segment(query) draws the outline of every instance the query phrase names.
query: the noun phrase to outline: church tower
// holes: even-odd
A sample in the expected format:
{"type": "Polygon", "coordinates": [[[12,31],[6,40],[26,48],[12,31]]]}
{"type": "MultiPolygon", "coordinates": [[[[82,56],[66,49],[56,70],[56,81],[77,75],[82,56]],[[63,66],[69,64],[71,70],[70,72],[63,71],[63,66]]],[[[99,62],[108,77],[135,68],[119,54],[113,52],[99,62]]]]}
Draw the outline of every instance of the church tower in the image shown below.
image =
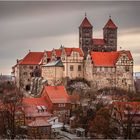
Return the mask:
{"type": "Polygon", "coordinates": [[[85,55],[89,52],[87,51],[92,48],[92,29],[93,27],[89,21],[86,16],[86,15],[85,13],[85,18],[84,19],[79,27],[79,47],[82,48],[83,51],[85,55]]]}
{"type": "Polygon", "coordinates": [[[106,43],[106,49],[104,50],[109,51],[117,51],[117,27],[112,20],[111,17],[110,17],[108,21],[104,27],[103,30],[103,36],[106,43]]]}

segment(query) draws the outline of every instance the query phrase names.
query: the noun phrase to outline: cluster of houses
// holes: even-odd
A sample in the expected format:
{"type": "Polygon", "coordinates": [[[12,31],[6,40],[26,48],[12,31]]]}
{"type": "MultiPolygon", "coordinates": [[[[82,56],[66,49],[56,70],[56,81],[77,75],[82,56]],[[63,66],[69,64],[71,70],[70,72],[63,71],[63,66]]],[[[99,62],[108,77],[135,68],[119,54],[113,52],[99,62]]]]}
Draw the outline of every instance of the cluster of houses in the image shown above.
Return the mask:
{"type": "MultiPolygon", "coordinates": [[[[35,139],[44,139],[55,138],[54,136],[54,132],[60,131],[65,125],[69,126],[69,130],[73,130],[71,131],[75,133],[78,131],[78,135],[84,137],[85,131],[83,128],[77,128],[75,127],[77,120],[76,116],[79,115],[78,113],[75,117],[71,114],[73,110],[77,109],[81,105],[84,112],[85,111],[90,108],[89,107],[93,109],[95,107],[88,103],[90,102],[85,103],[81,102],[79,96],[73,95],[69,95],[67,91],[64,86],[44,86],[44,87],[39,97],[33,98],[35,97],[25,97],[23,98],[21,106],[18,107],[14,117],[15,117],[14,121],[15,125],[15,131],[19,131],[20,129],[20,135],[21,133],[27,136],[26,137],[26,138],[35,139]],[[82,133],[82,135],[80,134],[79,133],[82,133]]],[[[110,99],[109,101],[108,98],[104,100],[109,102],[107,106],[113,108],[112,119],[114,116],[114,119],[118,122],[122,123],[122,126],[117,124],[115,125],[118,129],[120,131],[120,135],[123,131],[123,126],[125,127],[127,126],[129,122],[131,126],[135,133],[139,133],[140,129],[140,102],[132,102],[116,100],[110,99]]],[[[3,130],[2,125],[4,123],[2,119],[3,119],[2,114],[2,103],[0,108],[1,112],[0,115],[1,115],[0,119],[1,125],[1,131],[3,130]]],[[[86,124],[89,125],[90,127],[90,124],[86,124]]],[[[90,132],[89,135],[90,137],[90,132]]]]}

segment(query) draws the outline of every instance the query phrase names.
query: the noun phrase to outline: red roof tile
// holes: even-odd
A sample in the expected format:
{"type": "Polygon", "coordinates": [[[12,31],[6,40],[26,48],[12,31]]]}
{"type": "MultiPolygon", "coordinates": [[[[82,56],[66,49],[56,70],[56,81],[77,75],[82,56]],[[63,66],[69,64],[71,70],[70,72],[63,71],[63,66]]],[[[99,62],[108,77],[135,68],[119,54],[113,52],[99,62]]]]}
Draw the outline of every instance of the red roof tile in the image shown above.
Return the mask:
{"type": "Polygon", "coordinates": [[[66,90],[64,86],[45,86],[44,91],[45,89],[45,94],[48,95],[48,96],[52,102],[53,103],[69,103],[69,97],[66,90]]]}
{"type": "Polygon", "coordinates": [[[42,59],[44,54],[44,52],[29,52],[23,59],[19,64],[22,65],[26,64],[25,65],[27,64],[28,66],[28,64],[33,65],[37,65],[42,63],[42,59]]]}
{"type": "Polygon", "coordinates": [[[92,26],[88,19],[86,18],[88,17],[85,17],[80,26],[81,27],[92,27],[92,26]]]}
{"type": "Polygon", "coordinates": [[[55,49],[55,53],[57,57],[61,57],[62,50],[60,49],[55,49]]]}
{"type": "Polygon", "coordinates": [[[116,29],[117,27],[111,19],[110,18],[104,27],[105,28],[116,29]]]}
{"type": "Polygon", "coordinates": [[[49,108],[48,104],[44,97],[39,97],[41,98],[23,98],[23,105],[24,111],[26,116],[35,117],[49,117],[53,115],[48,112],[49,108]],[[46,107],[46,111],[38,112],[37,106],[45,106],[46,107]]]}
{"type": "Polygon", "coordinates": [[[132,56],[130,52],[131,51],[126,51],[122,50],[124,51],[109,52],[92,52],[90,53],[92,60],[92,61],[95,67],[96,66],[109,66],[114,67],[120,55],[124,53],[127,54],[127,55],[129,59],[129,60],[133,60],[132,56]]]}
{"type": "Polygon", "coordinates": [[[49,58],[51,58],[52,52],[53,51],[46,51],[48,59],[49,58]]]}
{"type": "Polygon", "coordinates": [[[101,46],[105,45],[105,40],[103,39],[93,39],[93,44],[96,45],[101,45],[101,46]]]}
{"type": "Polygon", "coordinates": [[[44,97],[39,97],[41,98],[23,98],[23,103],[24,105],[35,106],[47,106],[47,102],[44,97]]]}
{"type": "Polygon", "coordinates": [[[119,55],[119,52],[91,52],[91,55],[92,61],[95,67],[96,66],[109,66],[114,67],[116,62],[119,55]]]}
{"type": "Polygon", "coordinates": [[[72,52],[78,52],[81,57],[82,57],[84,56],[83,52],[81,48],[64,48],[67,55],[68,56],[70,56],[72,52]]]}

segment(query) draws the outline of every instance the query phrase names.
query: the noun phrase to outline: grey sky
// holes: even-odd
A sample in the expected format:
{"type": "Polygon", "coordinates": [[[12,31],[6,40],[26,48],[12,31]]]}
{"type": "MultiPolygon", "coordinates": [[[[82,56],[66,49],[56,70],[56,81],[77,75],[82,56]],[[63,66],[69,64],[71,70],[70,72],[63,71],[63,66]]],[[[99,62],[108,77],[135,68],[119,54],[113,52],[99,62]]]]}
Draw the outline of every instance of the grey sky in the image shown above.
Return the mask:
{"type": "Polygon", "coordinates": [[[50,50],[54,48],[59,48],[61,44],[67,47],[78,47],[78,27],[83,19],[84,18],[84,14],[86,11],[88,19],[89,19],[93,26],[93,37],[97,37],[102,38],[102,29],[107,21],[110,13],[113,20],[118,27],[118,49],[122,46],[122,49],[131,49],[134,58],[135,64],[134,71],[140,71],[140,14],[140,2],[45,2],[24,2],[0,2],[0,73],[10,74],[12,66],[16,63],[16,59],[22,58],[27,54],[29,49],[32,51],[39,51],[50,50]]]}

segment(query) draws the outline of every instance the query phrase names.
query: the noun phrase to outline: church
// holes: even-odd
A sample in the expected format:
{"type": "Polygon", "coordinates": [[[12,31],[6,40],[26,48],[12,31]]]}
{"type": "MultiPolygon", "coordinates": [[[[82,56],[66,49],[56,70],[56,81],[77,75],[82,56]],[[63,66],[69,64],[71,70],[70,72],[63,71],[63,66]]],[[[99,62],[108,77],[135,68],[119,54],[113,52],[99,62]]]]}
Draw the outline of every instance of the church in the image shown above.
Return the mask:
{"type": "Polygon", "coordinates": [[[25,91],[30,92],[36,92],[38,93],[43,85],[44,80],[49,85],[63,85],[67,79],[83,78],[89,81],[94,89],[100,90],[106,88],[121,88],[127,90],[134,90],[133,71],[133,58],[129,50],[117,50],[117,30],[118,28],[109,16],[109,19],[103,28],[103,39],[94,38],[93,27],[86,15],[85,16],[79,27],[79,47],[70,48],[62,46],[58,49],[54,49],[41,52],[29,52],[22,60],[17,60],[17,64],[12,67],[12,74],[15,78],[15,82],[19,88],[25,91]]]}
{"type": "Polygon", "coordinates": [[[86,16],[86,14],[84,19],[79,27],[79,47],[83,50],[86,55],[88,51],[88,50],[102,52],[106,52],[117,51],[117,27],[112,20],[110,16],[108,21],[103,28],[103,39],[93,38],[93,28],[92,24],[91,24],[86,16]]]}

